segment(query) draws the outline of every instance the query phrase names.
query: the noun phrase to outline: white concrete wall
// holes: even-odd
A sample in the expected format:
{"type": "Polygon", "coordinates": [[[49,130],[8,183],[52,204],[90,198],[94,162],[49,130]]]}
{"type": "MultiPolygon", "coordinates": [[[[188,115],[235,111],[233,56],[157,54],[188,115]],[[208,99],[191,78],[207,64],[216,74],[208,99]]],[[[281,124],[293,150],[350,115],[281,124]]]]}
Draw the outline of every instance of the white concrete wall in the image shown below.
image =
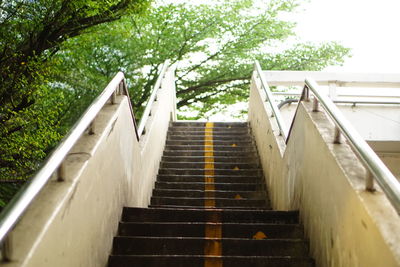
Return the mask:
{"type": "Polygon", "coordinates": [[[269,194],[270,200],[274,208],[283,210],[287,209],[290,200],[289,191],[286,190],[288,186],[287,180],[279,179],[282,175],[283,165],[283,154],[286,147],[284,138],[279,135],[279,129],[275,120],[270,120],[271,113],[269,104],[267,102],[261,101],[266,98],[264,90],[257,90],[256,82],[253,78],[251,86],[251,90],[249,102],[249,109],[248,116],[252,129],[252,133],[256,142],[262,164],[264,175],[266,179],[267,188],[274,188],[274,190],[269,190],[269,194]],[[264,153],[264,151],[268,151],[268,153],[264,153]]]}
{"type": "MultiPolygon", "coordinates": [[[[400,105],[364,105],[358,104],[354,106],[351,104],[337,104],[338,107],[357,130],[365,140],[378,141],[400,141],[400,105]]],[[[287,123],[291,123],[293,117],[297,107],[296,102],[289,105],[285,105],[281,108],[282,116],[287,123]]]]}
{"type": "Polygon", "coordinates": [[[362,136],[365,140],[386,141],[400,141],[400,105],[363,105],[357,104],[356,106],[340,104],[336,104],[347,118],[362,136]]]}
{"type": "Polygon", "coordinates": [[[311,255],[316,259],[317,266],[325,267],[350,266],[400,266],[400,219],[383,193],[379,190],[374,193],[366,192],[364,188],[365,170],[348,145],[344,143],[338,145],[332,144],[333,136],[333,126],[323,112],[311,112],[311,103],[304,103],[299,106],[288,142],[283,154],[278,149],[274,149],[279,141],[279,137],[269,134],[273,129],[268,110],[259,98],[260,92],[253,84],[251,89],[249,119],[258,148],[262,163],[273,207],[277,209],[290,210],[299,210],[301,219],[304,225],[306,235],[310,240],[311,255]],[[271,164],[270,160],[276,160],[271,164]]]}
{"type": "MultiPolygon", "coordinates": [[[[159,92],[157,104],[153,106],[151,120],[148,121],[146,135],[137,140],[127,96],[118,96],[116,105],[107,104],[100,112],[95,121],[96,134],[82,136],[65,161],[66,171],[66,182],[50,181],[28,209],[12,233],[12,262],[0,266],[64,267],[91,267],[106,266],[112,245],[112,240],[116,233],[123,206],[132,206],[147,207],[164,146],[170,119],[174,119],[175,107],[175,96],[173,84],[169,83],[168,89],[165,85],[159,92]]],[[[173,74],[170,70],[166,75],[165,81],[171,81],[173,74]]]]}

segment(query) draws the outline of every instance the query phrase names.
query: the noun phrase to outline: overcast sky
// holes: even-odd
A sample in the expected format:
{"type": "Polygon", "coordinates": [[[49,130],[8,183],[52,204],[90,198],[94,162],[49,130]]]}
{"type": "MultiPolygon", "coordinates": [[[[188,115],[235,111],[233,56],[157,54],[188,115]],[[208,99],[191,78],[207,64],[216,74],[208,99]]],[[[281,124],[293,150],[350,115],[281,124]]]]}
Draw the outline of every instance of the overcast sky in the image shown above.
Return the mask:
{"type": "Polygon", "coordinates": [[[298,21],[297,34],[302,40],[319,41],[340,41],[343,45],[352,49],[353,57],[347,60],[344,66],[340,68],[331,68],[331,70],[349,71],[356,72],[385,72],[400,73],[400,0],[308,0],[310,1],[302,6],[303,11],[296,14],[296,21],[298,21]]]}

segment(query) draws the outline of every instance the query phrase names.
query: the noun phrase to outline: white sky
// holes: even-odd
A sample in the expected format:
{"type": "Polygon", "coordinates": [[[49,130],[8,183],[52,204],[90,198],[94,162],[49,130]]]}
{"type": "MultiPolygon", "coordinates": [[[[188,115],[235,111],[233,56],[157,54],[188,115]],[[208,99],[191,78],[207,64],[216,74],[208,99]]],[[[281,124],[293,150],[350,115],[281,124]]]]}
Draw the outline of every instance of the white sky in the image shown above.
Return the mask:
{"type": "MultiPolygon", "coordinates": [[[[346,47],[351,48],[352,57],[347,59],[343,66],[326,68],[330,71],[357,72],[400,73],[400,0],[304,0],[304,4],[299,9],[297,13],[291,15],[297,23],[296,33],[300,41],[324,42],[325,41],[337,41],[346,47]]],[[[238,109],[241,104],[237,104],[221,114],[214,115],[208,119],[216,121],[234,120],[231,116],[238,109]]],[[[208,0],[202,0],[199,2],[204,2],[208,0]]]]}
{"type": "Polygon", "coordinates": [[[390,72],[400,73],[400,0],[311,0],[302,6],[303,12],[299,12],[296,16],[296,21],[298,21],[298,26],[296,31],[301,40],[318,41],[339,41],[345,46],[351,48],[353,57],[346,60],[345,65],[341,67],[330,68],[330,70],[335,70],[357,72],[390,72]]]}

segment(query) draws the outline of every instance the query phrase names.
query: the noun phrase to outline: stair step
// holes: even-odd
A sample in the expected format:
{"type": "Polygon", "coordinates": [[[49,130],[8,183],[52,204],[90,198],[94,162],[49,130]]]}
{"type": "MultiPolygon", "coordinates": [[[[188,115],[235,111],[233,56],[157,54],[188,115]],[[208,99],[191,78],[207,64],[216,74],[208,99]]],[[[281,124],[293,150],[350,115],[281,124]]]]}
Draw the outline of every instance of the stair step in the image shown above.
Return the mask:
{"type": "Polygon", "coordinates": [[[304,240],[298,239],[265,239],[259,240],[251,239],[229,238],[216,239],[204,238],[178,237],[132,237],[116,236],[113,242],[113,255],[144,255],[148,254],[165,255],[203,255],[206,243],[218,243],[222,245],[222,255],[243,256],[288,256],[301,257],[308,254],[307,244],[304,240]]]}
{"type": "Polygon", "coordinates": [[[163,156],[161,161],[168,162],[203,162],[203,163],[208,159],[212,159],[216,163],[226,162],[231,163],[254,163],[258,165],[258,160],[255,156],[249,157],[238,157],[240,156],[234,157],[214,156],[215,157],[195,156],[163,156]]]}
{"type": "Polygon", "coordinates": [[[212,151],[227,151],[248,152],[246,153],[251,152],[255,153],[255,150],[252,144],[250,145],[241,145],[239,144],[235,146],[235,142],[227,146],[221,145],[208,146],[200,145],[189,145],[191,144],[185,145],[170,145],[167,143],[165,147],[166,150],[195,150],[206,151],[204,150],[212,151]]]}
{"type": "MultiPolygon", "coordinates": [[[[217,151],[213,151],[214,157],[255,157],[256,154],[254,148],[253,150],[243,151],[221,151],[223,150],[217,151]]],[[[204,156],[204,150],[177,150],[166,148],[164,151],[163,155],[166,156],[178,156],[182,157],[189,156],[204,156]]]]}
{"type": "Polygon", "coordinates": [[[128,255],[112,255],[109,259],[109,267],[143,266],[150,267],[157,267],[161,266],[166,267],[185,267],[189,266],[196,267],[201,267],[205,266],[205,259],[209,262],[218,261],[218,262],[222,261],[223,266],[236,267],[250,266],[255,267],[314,267],[314,261],[309,258],[282,256],[224,256],[220,257],[216,256],[190,255],[128,255]]]}
{"type": "Polygon", "coordinates": [[[212,206],[198,206],[192,205],[194,206],[188,205],[150,205],[147,207],[152,208],[166,208],[185,209],[196,209],[213,210],[217,209],[217,210],[221,209],[228,210],[240,210],[244,209],[251,210],[272,210],[270,209],[272,208],[260,206],[262,207],[252,206],[247,207],[233,206],[216,207],[212,206]]]}
{"type": "Polygon", "coordinates": [[[264,190],[264,183],[215,183],[193,182],[162,182],[156,181],[155,185],[155,189],[179,189],[200,190],[204,190],[207,185],[208,188],[211,184],[215,190],[219,191],[223,190],[232,191],[238,190],[239,191],[253,191],[264,190]]]}
{"type": "MultiPolygon", "coordinates": [[[[199,128],[192,130],[178,128],[174,129],[175,128],[169,128],[168,135],[169,136],[175,135],[196,136],[210,134],[206,132],[204,128],[199,128]]],[[[227,130],[216,129],[216,131],[215,132],[213,128],[212,135],[215,136],[215,135],[222,136],[236,136],[240,137],[241,136],[248,136],[251,134],[250,133],[247,129],[243,129],[227,130]]]]}
{"type": "MultiPolygon", "coordinates": [[[[161,189],[154,189],[152,196],[175,197],[204,197],[206,194],[205,190],[183,190],[161,189]]],[[[212,191],[216,198],[231,198],[240,197],[245,199],[252,198],[267,199],[265,191],[212,191]]]]}
{"type": "MultiPolygon", "coordinates": [[[[237,135],[228,135],[214,134],[212,135],[213,139],[214,140],[219,141],[217,140],[226,141],[249,141],[253,140],[250,134],[246,133],[245,134],[237,135]]],[[[167,136],[167,140],[172,140],[170,141],[177,140],[181,141],[186,140],[204,140],[206,135],[207,136],[211,136],[204,133],[200,134],[194,134],[190,135],[182,134],[170,134],[167,136]]]]}
{"type": "MultiPolygon", "coordinates": [[[[213,145],[214,147],[223,146],[227,146],[248,147],[252,147],[253,145],[253,141],[251,140],[242,141],[238,140],[213,140],[213,145]]],[[[203,140],[167,140],[165,145],[171,146],[180,145],[184,146],[188,145],[189,146],[203,146],[204,148],[205,141],[203,140]]]]}
{"type": "MultiPolygon", "coordinates": [[[[174,134],[178,132],[181,133],[192,133],[199,134],[207,132],[211,132],[211,130],[204,127],[179,126],[169,127],[169,133],[173,133],[174,134]]],[[[244,134],[249,133],[249,132],[248,128],[244,127],[234,127],[230,128],[226,127],[213,127],[212,132],[214,134],[229,134],[227,135],[236,134],[244,134]]]]}
{"type": "MultiPolygon", "coordinates": [[[[214,183],[261,183],[263,180],[258,176],[237,176],[219,175],[215,175],[213,176],[214,180],[214,183]]],[[[205,182],[205,176],[203,175],[163,175],[163,174],[157,176],[157,181],[164,182],[205,182]]]]}
{"type": "MultiPolygon", "coordinates": [[[[261,175],[262,172],[261,169],[240,169],[236,170],[232,169],[213,169],[214,175],[220,175],[241,176],[250,176],[261,175]]],[[[185,175],[204,175],[206,171],[206,169],[182,168],[163,168],[159,169],[159,174],[185,175]]]]}
{"type": "MultiPolygon", "coordinates": [[[[196,223],[190,222],[183,223],[171,222],[124,222],[119,224],[119,236],[149,236],[172,237],[204,237],[206,229],[206,226],[215,226],[216,224],[200,222],[196,223]]],[[[264,233],[268,239],[281,239],[294,238],[296,239],[303,238],[303,231],[299,224],[276,224],[254,223],[225,223],[220,225],[223,238],[247,238],[251,239],[259,232],[264,233]]]]}
{"type": "MultiPolygon", "coordinates": [[[[188,121],[176,121],[178,122],[173,122],[169,125],[171,125],[171,127],[175,127],[188,126],[193,127],[191,126],[200,127],[205,127],[208,122],[204,122],[188,121]]],[[[213,122],[213,127],[242,127],[247,128],[248,126],[248,122],[213,122]]]]}
{"type": "Polygon", "coordinates": [[[220,208],[244,208],[248,207],[253,208],[269,208],[265,199],[238,199],[216,198],[199,198],[177,197],[152,197],[150,206],[186,206],[204,208],[206,203],[207,202],[211,201],[215,203],[215,207],[220,208]]]}
{"type": "Polygon", "coordinates": [[[125,207],[122,216],[121,221],[126,222],[212,222],[214,219],[222,223],[241,223],[245,222],[254,223],[294,224],[298,224],[298,211],[285,211],[263,210],[215,210],[193,209],[156,208],[141,208],[125,207]]]}
{"type": "MultiPolygon", "coordinates": [[[[160,166],[160,168],[175,168],[186,169],[190,168],[195,169],[204,169],[205,165],[205,162],[179,162],[161,161],[160,166]]],[[[242,163],[218,162],[214,162],[214,165],[213,163],[215,169],[220,169],[241,170],[256,169],[258,168],[258,164],[252,163],[242,163]]]]}

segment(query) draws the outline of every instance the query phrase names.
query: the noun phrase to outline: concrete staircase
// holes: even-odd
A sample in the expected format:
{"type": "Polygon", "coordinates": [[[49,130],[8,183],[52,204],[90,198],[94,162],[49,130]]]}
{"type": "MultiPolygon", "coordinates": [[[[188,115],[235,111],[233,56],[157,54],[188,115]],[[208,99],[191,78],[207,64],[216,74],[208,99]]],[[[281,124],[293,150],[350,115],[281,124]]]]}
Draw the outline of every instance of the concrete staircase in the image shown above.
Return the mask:
{"type": "Polygon", "coordinates": [[[314,267],[314,261],[308,256],[308,243],[303,238],[303,232],[296,211],[277,211],[271,210],[256,150],[251,137],[247,123],[216,123],[174,122],[170,127],[163,157],[149,208],[124,208],[119,228],[118,236],[114,238],[112,254],[109,259],[109,267],[136,266],[278,266],[314,267]]]}

